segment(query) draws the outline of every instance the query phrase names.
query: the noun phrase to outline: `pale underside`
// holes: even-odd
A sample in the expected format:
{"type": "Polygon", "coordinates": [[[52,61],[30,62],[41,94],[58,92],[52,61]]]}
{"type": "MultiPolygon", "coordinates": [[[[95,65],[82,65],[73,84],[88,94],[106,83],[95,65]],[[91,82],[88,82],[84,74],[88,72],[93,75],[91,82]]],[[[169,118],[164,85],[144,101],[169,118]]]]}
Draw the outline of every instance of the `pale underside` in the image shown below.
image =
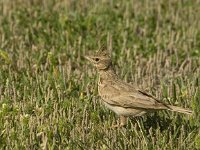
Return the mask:
{"type": "Polygon", "coordinates": [[[126,108],[121,107],[117,106],[113,106],[108,104],[109,103],[103,102],[106,107],[114,112],[118,115],[121,116],[121,115],[124,116],[134,116],[132,117],[140,116],[146,113],[148,111],[138,109],[126,108]]]}

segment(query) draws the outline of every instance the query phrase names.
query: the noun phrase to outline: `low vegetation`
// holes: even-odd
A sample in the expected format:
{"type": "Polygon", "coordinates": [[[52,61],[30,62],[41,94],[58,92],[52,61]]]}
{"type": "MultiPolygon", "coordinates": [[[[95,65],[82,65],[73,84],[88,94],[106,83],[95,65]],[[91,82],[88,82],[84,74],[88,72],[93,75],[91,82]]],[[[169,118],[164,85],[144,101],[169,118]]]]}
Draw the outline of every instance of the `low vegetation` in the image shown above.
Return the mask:
{"type": "Polygon", "coordinates": [[[0,0],[0,7],[0,135],[0,149],[115,149],[134,149],[143,150],[147,149],[186,150],[200,149],[200,39],[200,2],[193,0],[150,0],[132,1],[112,0],[108,1],[102,0],[97,1],[89,0],[82,1],[64,0],[53,1],[49,0],[18,0],[12,1],[0,0]],[[126,128],[114,129],[109,128],[118,119],[115,114],[101,105],[97,92],[97,84],[98,76],[94,68],[82,57],[86,54],[93,53],[102,43],[106,44],[111,52],[113,61],[117,72],[122,79],[138,86],[168,103],[194,110],[194,114],[190,116],[173,112],[163,111],[150,114],[142,117],[130,118],[126,128]]]}

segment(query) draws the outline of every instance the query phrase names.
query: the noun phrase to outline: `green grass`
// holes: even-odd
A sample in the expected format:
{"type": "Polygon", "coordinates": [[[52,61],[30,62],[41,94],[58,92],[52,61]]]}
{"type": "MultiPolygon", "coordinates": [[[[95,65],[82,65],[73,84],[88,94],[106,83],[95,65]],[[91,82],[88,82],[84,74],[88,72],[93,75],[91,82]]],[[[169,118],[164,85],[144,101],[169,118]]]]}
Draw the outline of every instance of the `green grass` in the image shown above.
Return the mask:
{"type": "Polygon", "coordinates": [[[157,149],[176,150],[191,150],[200,149],[200,51],[200,2],[193,0],[153,0],[127,1],[113,0],[109,1],[101,0],[97,2],[92,0],[79,1],[67,0],[49,1],[35,0],[31,1],[23,0],[7,1],[1,0],[0,5],[0,149],[114,149],[133,149],[152,150],[157,149]],[[123,80],[136,84],[166,102],[172,104],[193,109],[195,114],[191,116],[170,112],[159,112],[140,117],[130,119],[126,128],[118,129],[108,129],[117,120],[117,116],[101,105],[97,90],[97,81],[98,77],[95,70],[82,56],[89,53],[94,53],[102,43],[106,43],[108,47],[112,52],[112,58],[118,74],[123,80]]]}

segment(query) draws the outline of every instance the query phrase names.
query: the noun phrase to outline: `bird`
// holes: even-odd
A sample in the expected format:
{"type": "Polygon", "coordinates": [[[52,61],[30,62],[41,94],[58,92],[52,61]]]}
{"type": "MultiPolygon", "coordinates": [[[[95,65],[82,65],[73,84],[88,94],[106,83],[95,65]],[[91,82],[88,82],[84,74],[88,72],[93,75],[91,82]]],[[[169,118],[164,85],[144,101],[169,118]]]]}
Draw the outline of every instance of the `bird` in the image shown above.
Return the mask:
{"type": "Polygon", "coordinates": [[[194,112],[193,111],[189,109],[171,105],[165,103],[161,101],[155,97],[150,94],[147,93],[137,87],[126,82],[119,78],[115,71],[114,67],[112,63],[111,57],[105,45],[102,45],[95,54],[85,56],[85,58],[95,66],[98,71],[99,75],[98,84],[98,93],[104,105],[119,116],[119,120],[118,124],[112,126],[115,127],[122,127],[126,125],[128,117],[134,117],[141,116],[147,113],[162,110],[167,110],[186,114],[190,115],[194,112]]]}

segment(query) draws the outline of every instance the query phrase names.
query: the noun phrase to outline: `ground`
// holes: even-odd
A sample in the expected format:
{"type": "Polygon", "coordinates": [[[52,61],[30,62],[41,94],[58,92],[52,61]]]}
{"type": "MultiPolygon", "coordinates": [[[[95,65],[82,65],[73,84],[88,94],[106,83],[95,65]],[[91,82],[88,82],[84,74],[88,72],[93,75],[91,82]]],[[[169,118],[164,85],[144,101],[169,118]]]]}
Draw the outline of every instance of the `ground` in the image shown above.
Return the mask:
{"type": "Polygon", "coordinates": [[[46,0],[18,0],[12,1],[0,0],[0,103],[0,149],[7,149],[132,149],[145,150],[149,149],[186,150],[200,149],[200,31],[200,2],[195,0],[139,0],[112,0],[108,1],[104,0],[95,1],[91,0],[60,0],[56,1],[46,0]],[[142,117],[130,118],[126,127],[118,129],[109,129],[117,121],[117,116],[102,105],[98,96],[97,87],[98,76],[95,68],[84,59],[84,55],[95,52],[102,44],[106,44],[112,55],[112,59],[117,73],[124,81],[135,84],[167,103],[192,109],[195,113],[190,116],[173,112],[164,111],[148,114],[142,117]]]}

